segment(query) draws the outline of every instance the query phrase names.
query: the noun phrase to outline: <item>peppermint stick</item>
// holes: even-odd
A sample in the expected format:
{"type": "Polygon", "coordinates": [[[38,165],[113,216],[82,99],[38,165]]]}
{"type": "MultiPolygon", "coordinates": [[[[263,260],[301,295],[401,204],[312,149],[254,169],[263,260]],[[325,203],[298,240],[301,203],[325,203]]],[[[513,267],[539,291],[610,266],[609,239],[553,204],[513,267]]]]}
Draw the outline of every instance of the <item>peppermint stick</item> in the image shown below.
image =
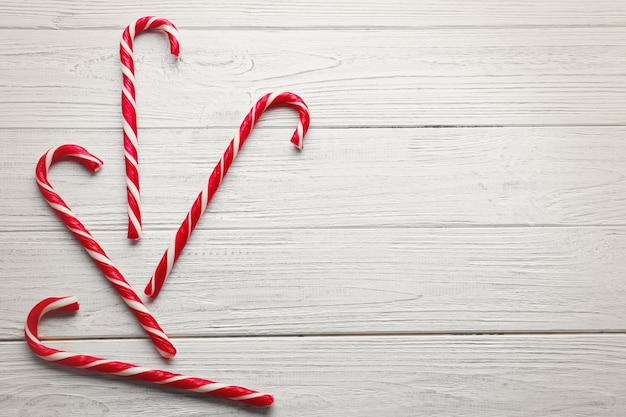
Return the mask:
{"type": "Polygon", "coordinates": [[[76,238],[103,273],[106,278],[118,293],[135,316],[150,338],[158,351],[165,358],[171,358],[176,354],[176,350],[155,319],[121,273],[114,265],[103,249],[52,186],[48,180],[48,172],[52,164],[63,158],[72,158],[81,163],[92,172],[98,171],[104,163],[81,146],[75,145],[61,145],[46,152],[39,160],[36,170],[36,177],[38,186],[43,197],[64,223],[72,234],[76,238]]]}
{"type": "Polygon", "coordinates": [[[274,400],[270,394],[263,394],[246,388],[224,384],[200,378],[187,376],[166,371],[147,368],[124,362],[104,359],[87,355],[77,354],[48,347],[41,342],[38,335],[38,326],[42,317],[49,312],[60,310],[71,311],[77,311],[79,307],[76,297],[53,297],[45,299],[33,307],[28,316],[25,326],[25,338],[32,352],[43,360],[74,368],[83,369],[119,376],[131,378],[166,386],[174,387],[200,393],[208,394],[256,406],[270,406],[274,400]]]}
{"type": "Polygon", "coordinates": [[[309,126],[310,118],[308,108],[302,99],[295,94],[286,92],[267,94],[259,100],[245,117],[237,133],[230,143],[224,154],[213,170],[206,185],[197,197],[186,217],[179,228],[173,241],[162,257],[154,273],[144,291],[149,296],[156,297],[173,267],[188,240],[231,165],[255,125],[263,113],[270,107],[279,105],[291,107],[299,112],[299,123],[291,138],[291,142],[299,149],[303,149],[303,140],[309,126]]]}
{"type": "Polygon", "coordinates": [[[137,124],[133,43],[135,36],[145,31],[152,30],[160,30],[165,32],[169,38],[171,54],[179,56],[179,35],[175,25],[166,19],[147,16],[139,19],[124,30],[120,44],[120,56],[123,78],[122,101],[123,129],[127,183],[128,215],[128,239],[140,239],[142,230],[139,175],[138,170],[138,147],[137,124]]]}

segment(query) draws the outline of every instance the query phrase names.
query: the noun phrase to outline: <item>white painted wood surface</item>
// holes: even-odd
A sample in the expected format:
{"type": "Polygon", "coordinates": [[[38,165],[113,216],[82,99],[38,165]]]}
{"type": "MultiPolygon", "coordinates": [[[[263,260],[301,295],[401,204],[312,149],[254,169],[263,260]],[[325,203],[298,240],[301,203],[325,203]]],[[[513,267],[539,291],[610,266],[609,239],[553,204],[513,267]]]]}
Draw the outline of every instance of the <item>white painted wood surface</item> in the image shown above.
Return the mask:
{"type": "Polygon", "coordinates": [[[23,320],[34,303],[50,295],[78,295],[82,308],[76,316],[46,320],[41,331],[54,346],[254,387],[274,393],[278,401],[268,416],[626,416],[626,142],[626,3],[617,1],[387,1],[272,1],[102,1],[78,3],[53,0],[5,1],[0,4],[0,348],[0,415],[122,415],[255,415],[258,410],[142,384],[61,369],[33,358],[22,338],[23,320]],[[148,304],[180,350],[171,364],[160,360],[125,307],[40,196],[34,181],[35,162],[48,147],[78,142],[105,160],[105,169],[93,176],[74,163],[59,164],[50,179],[137,289],[142,289],[185,213],[249,107],[262,93],[278,89],[298,92],[311,106],[312,128],[300,153],[287,142],[296,116],[284,109],[268,113],[242,150],[158,299],[148,304]],[[136,44],[140,153],[145,239],[135,245],[127,241],[117,42],[126,23],[147,13],[169,18],[181,29],[182,58],[170,58],[162,35],[141,35],[136,44]]]}
{"type": "MultiPolygon", "coordinates": [[[[34,359],[24,343],[3,342],[1,346],[8,373],[3,373],[3,409],[13,411],[10,415],[51,415],[59,409],[72,415],[99,416],[171,415],[175,416],[292,415],[315,416],[341,415],[350,417],[371,416],[402,416],[523,417],[531,415],[556,417],[583,416],[613,417],[622,415],[626,405],[626,338],[621,335],[484,336],[410,336],[348,337],[175,339],[181,351],[170,366],[178,371],[210,377],[227,382],[244,383],[275,394],[276,402],[271,411],[264,413],[198,395],[154,388],[148,385],[94,375],[82,371],[66,372],[58,367],[44,365],[34,359]]],[[[147,366],[162,366],[162,360],[156,357],[150,346],[138,346],[135,340],[50,341],[57,348],[136,361],[147,366]]]]}
{"type": "Polygon", "coordinates": [[[184,3],[161,0],[145,0],[140,3],[121,0],[95,0],[85,4],[75,4],[69,1],[39,0],[32,2],[24,2],[17,0],[5,0],[0,6],[0,13],[9,17],[3,26],[9,28],[44,28],[48,29],[105,28],[116,28],[137,18],[137,14],[149,10],[156,15],[167,15],[179,25],[207,30],[214,28],[298,28],[307,27],[324,29],[329,27],[350,28],[357,27],[378,28],[401,27],[484,26],[522,26],[526,25],[547,26],[591,25],[618,26],[626,23],[626,7],[625,3],[609,0],[597,0],[593,2],[581,0],[567,0],[553,1],[529,0],[522,2],[515,0],[486,0],[479,2],[471,0],[450,0],[443,2],[432,0],[416,1],[410,0],[389,0],[383,4],[375,0],[345,0],[341,2],[330,0],[276,0],[269,2],[258,0],[189,0],[184,3]]]}
{"type": "MultiPolygon", "coordinates": [[[[135,44],[137,67],[137,101],[140,126],[153,128],[237,126],[255,100],[268,91],[295,90],[307,100],[317,127],[387,127],[435,125],[526,125],[618,124],[624,121],[623,110],[626,106],[626,82],[622,73],[626,63],[623,51],[624,32],[622,27],[473,28],[426,30],[402,29],[376,30],[185,30],[181,25],[181,59],[170,57],[165,40],[158,36],[139,37],[135,44]]],[[[0,58],[4,61],[0,76],[4,83],[1,87],[0,124],[7,127],[25,128],[84,127],[117,128],[120,122],[118,45],[121,29],[49,31],[44,38],[38,30],[5,30],[0,41],[0,58]]],[[[277,114],[268,115],[265,122],[287,124],[277,114]]]]}

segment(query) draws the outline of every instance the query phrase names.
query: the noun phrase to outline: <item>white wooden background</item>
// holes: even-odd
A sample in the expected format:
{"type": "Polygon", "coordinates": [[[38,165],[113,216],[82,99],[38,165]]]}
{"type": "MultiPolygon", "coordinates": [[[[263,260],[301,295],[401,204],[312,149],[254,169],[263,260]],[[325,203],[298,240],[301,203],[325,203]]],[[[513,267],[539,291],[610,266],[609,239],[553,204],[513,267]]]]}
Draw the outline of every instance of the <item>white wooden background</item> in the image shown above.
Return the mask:
{"type": "Polygon", "coordinates": [[[273,416],[626,416],[626,3],[618,0],[467,0],[307,1],[101,0],[89,2],[2,0],[0,12],[0,416],[268,415],[273,416]],[[59,164],[50,179],[135,287],[142,289],[184,215],[248,109],[263,93],[278,90],[296,91],[311,105],[312,127],[300,154],[287,142],[297,118],[288,109],[268,112],[230,171],[158,299],[149,305],[180,351],[169,364],[160,359],[119,298],[41,198],[34,182],[35,162],[47,148],[63,143],[79,143],[105,160],[105,169],[93,177],[75,163],[59,164]],[[22,338],[23,323],[30,308],[43,297],[76,294],[82,305],[78,314],[44,321],[41,332],[53,346],[248,386],[275,394],[276,406],[263,411],[197,395],[52,366],[33,357],[22,338]],[[140,152],[145,238],[135,246],[125,239],[126,218],[120,100],[119,37],[127,23],[148,14],[170,18],[181,30],[182,58],[170,57],[164,35],[144,33],[136,42],[140,152]]]}

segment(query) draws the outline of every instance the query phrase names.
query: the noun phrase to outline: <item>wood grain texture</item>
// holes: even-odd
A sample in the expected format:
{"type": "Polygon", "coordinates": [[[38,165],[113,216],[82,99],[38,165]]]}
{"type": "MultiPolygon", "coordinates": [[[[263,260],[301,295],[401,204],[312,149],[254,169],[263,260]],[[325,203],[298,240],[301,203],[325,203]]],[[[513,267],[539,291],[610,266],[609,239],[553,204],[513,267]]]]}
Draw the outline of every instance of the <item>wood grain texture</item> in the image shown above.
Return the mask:
{"type": "MultiPolygon", "coordinates": [[[[624,254],[626,250],[626,228],[500,228],[372,229],[342,228],[335,229],[199,230],[192,238],[157,301],[148,304],[167,333],[176,336],[320,334],[371,334],[447,332],[455,333],[495,332],[624,330],[626,288],[624,254]]],[[[6,277],[0,283],[0,337],[13,340],[21,338],[21,325],[31,305],[47,296],[77,295],[85,309],[72,327],[58,326],[49,334],[82,337],[142,336],[140,327],[77,243],[64,232],[44,233],[5,233],[7,250],[4,270],[6,277]]],[[[151,231],[134,247],[123,240],[123,233],[97,232],[96,237],[131,283],[142,291],[172,233],[151,231]]]]}
{"type": "MultiPolygon", "coordinates": [[[[254,101],[268,91],[291,90],[301,95],[311,108],[313,127],[386,127],[434,125],[506,125],[625,124],[626,78],[622,75],[626,66],[626,27],[608,28],[539,28],[407,30],[245,31],[187,31],[182,33],[182,58],[177,61],[168,54],[162,35],[139,36],[136,46],[139,127],[178,127],[237,126],[254,101]]],[[[117,48],[121,30],[40,31],[36,30],[4,30],[0,39],[0,97],[0,126],[19,128],[81,127],[118,129],[121,124],[120,105],[121,75],[117,48]]],[[[293,124],[290,119],[268,114],[266,123],[284,126],[293,124]]]]}
{"type": "MultiPolygon", "coordinates": [[[[259,128],[250,137],[199,225],[200,229],[264,229],[372,227],[535,226],[626,225],[626,127],[585,128],[358,129],[312,129],[306,138],[304,151],[298,153],[288,141],[292,130],[259,128]]],[[[64,230],[35,187],[34,164],[47,148],[64,143],[82,144],[105,161],[104,169],[94,176],[73,162],[61,163],[50,172],[51,181],[90,230],[117,231],[123,236],[126,225],[126,200],[121,129],[101,131],[72,129],[54,130],[0,130],[0,192],[9,198],[0,199],[0,225],[6,230],[35,232],[64,230]]],[[[145,233],[160,229],[174,233],[226,147],[234,129],[186,130],[140,129],[140,165],[145,233]]],[[[297,118],[286,110],[276,110],[281,115],[297,118]]]]}
{"type": "Polygon", "coordinates": [[[52,341],[50,345],[69,350],[138,362],[146,366],[165,367],[176,371],[214,378],[219,381],[249,385],[274,393],[276,404],[266,413],[197,395],[162,389],[141,383],[126,382],[52,366],[32,357],[25,343],[2,343],[4,373],[0,377],[7,395],[0,397],[1,409],[16,411],[10,415],[121,416],[149,415],[194,416],[268,415],[277,416],[317,416],[340,415],[348,417],[391,415],[398,417],[420,416],[501,417],[543,416],[556,417],[606,417],[621,416],[626,408],[626,337],[622,335],[589,335],[579,336],[450,337],[377,337],[210,339],[177,339],[180,354],[167,366],[144,346],[138,345],[135,340],[52,341]]]}
{"type": "Polygon", "coordinates": [[[0,14],[15,17],[2,22],[2,27],[15,28],[49,28],[53,29],[100,28],[122,28],[136,18],[148,14],[169,18],[181,28],[255,28],[261,30],[269,28],[310,28],[323,29],[331,27],[349,28],[358,27],[378,28],[399,27],[424,28],[458,26],[501,26],[542,25],[558,26],[577,25],[624,25],[626,21],[626,6],[623,2],[607,0],[586,1],[580,0],[530,0],[522,2],[511,0],[484,0],[479,2],[468,0],[433,1],[391,0],[384,3],[372,0],[350,0],[338,2],[330,0],[309,1],[305,0],[274,0],[270,2],[259,0],[212,1],[188,0],[182,3],[160,0],[98,0],[83,4],[67,0],[41,0],[26,3],[15,0],[5,0],[0,5],[0,14]]]}
{"type": "Polygon", "coordinates": [[[356,1],[164,0],[28,1],[4,0],[0,5],[0,356],[0,416],[272,415],[295,416],[622,417],[626,408],[626,220],[626,3],[622,1],[545,0],[356,1]],[[311,107],[312,129],[300,154],[287,142],[297,117],[285,109],[267,114],[237,160],[158,298],[149,305],[180,351],[173,361],[164,364],[107,282],[39,196],[34,180],[34,164],[48,147],[70,142],[84,145],[107,162],[103,171],[92,177],[76,164],[59,164],[51,180],[131,282],[140,291],[184,215],[251,104],[265,92],[288,89],[301,95],[311,107]],[[276,407],[265,412],[148,385],[57,369],[34,358],[21,338],[28,310],[41,299],[56,295],[77,295],[82,303],[79,314],[45,321],[42,331],[54,346],[267,390],[277,396],[276,407]],[[181,29],[182,57],[171,58],[163,35],[141,35],[136,46],[140,154],[145,236],[137,245],[127,241],[120,102],[121,78],[117,46],[124,26],[148,13],[172,19],[181,29]]]}

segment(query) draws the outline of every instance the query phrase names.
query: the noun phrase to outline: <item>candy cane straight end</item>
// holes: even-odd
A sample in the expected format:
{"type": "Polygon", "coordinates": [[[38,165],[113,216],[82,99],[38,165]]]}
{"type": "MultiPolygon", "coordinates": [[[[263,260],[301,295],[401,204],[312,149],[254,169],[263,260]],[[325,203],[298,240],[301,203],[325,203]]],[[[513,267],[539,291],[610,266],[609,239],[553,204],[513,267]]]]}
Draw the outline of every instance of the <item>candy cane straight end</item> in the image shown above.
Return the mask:
{"type": "Polygon", "coordinates": [[[135,229],[132,227],[132,223],[129,221],[128,231],[127,236],[127,238],[133,242],[139,242],[142,236],[142,234],[139,230],[135,229]]]}
{"type": "Polygon", "coordinates": [[[299,151],[302,151],[304,147],[303,145],[304,145],[303,141],[301,141],[297,139],[292,139],[291,141],[299,151]]]}
{"type": "Polygon", "coordinates": [[[274,404],[274,397],[269,394],[265,394],[260,397],[255,398],[255,403],[251,405],[253,405],[263,407],[268,407],[274,404]]]}
{"type": "Polygon", "coordinates": [[[148,296],[154,298],[158,295],[159,291],[155,288],[155,282],[154,277],[151,277],[151,278],[144,290],[144,293],[148,296]]]}
{"type": "Polygon", "coordinates": [[[64,351],[44,345],[39,338],[38,331],[39,322],[46,313],[58,310],[78,310],[79,306],[76,297],[53,297],[45,299],[34,306],[28,315],[24,330],[25,338],[29,347],[33,353],[43,360],[78,369],[87,370],[135,379],[159,385],[174,387],[198,393],[211,395],[255,406],[266,407],[272,404],[274,400],[271,395],[257,392],[243,387],[225,384],[205,379],[173,373],[168,371],[147,368],[124,362],[106,359],[64,351]]]}

